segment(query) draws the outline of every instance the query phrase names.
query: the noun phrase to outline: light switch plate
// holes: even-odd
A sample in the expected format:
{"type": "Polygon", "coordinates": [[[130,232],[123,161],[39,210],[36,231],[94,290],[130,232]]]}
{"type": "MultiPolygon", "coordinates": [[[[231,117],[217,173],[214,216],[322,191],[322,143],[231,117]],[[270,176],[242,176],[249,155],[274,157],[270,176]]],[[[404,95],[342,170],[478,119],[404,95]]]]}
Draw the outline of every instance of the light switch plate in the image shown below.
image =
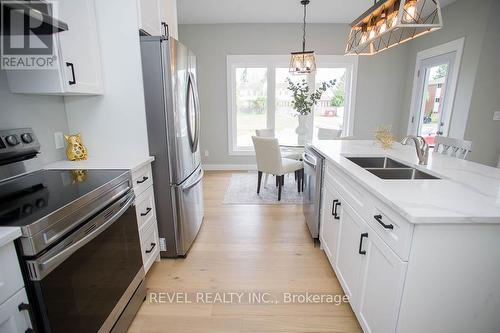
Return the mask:
{"type": "Polygon", "coordinates": [[[55,141],[55,145],[56,149],[60,149],[64,148],[64,140],[63,133],[61,132],[55,132],[54,135],[55,141]]]}
{"type": "Polygon", "coordinates": [[[205,157],[209,157],[209,151],[207,150],[206,149],[204,153],[205,157]]]}
{"type": "Polygon", "coordinates": [[[493,120],[500,120],[500,111],[495,111],[494,113],[493,120]]]}

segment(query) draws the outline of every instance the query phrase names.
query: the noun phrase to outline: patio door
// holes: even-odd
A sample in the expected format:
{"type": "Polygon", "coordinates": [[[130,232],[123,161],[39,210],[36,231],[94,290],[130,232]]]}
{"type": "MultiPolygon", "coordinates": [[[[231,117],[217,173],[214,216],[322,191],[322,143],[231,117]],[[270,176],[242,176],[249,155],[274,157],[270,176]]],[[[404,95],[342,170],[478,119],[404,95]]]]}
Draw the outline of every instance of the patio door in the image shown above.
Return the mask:
{"type": "Polygon", "coordinates": [[[456,51],[417,61],[417,76],[415,82],[416,88],[415,101],[412,102],[413,108],[410,117],[410,127],[412,134],[423,136],[429,145],[434,145],[434,140],[435,136],[448,134],[451,117],[453,98],[451,95],[451,79],[455,70],[456,51]]]}

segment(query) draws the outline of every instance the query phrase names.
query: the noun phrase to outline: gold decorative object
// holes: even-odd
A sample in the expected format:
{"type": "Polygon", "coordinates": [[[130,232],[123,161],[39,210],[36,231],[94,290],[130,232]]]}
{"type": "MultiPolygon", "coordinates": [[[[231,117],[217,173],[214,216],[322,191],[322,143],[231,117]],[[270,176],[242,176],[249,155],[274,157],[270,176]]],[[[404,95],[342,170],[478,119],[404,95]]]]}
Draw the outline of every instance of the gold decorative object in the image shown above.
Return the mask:
{"type": "Polygon", "coordinates": [[[382,148],[385,149],[391,149],[393,144],[396,138],[392,135],[390,127],[379,126],[375,131],[375,139],[380,143],[382,148]]]}
{"type": "Polygon", "coordinates": [[[71,173],[72,173],[73,183],[74,184],[78,183],[83,182],[87,179],[87,170],[72,170],[71,173]]]}
{"type": "Polygon", "coordinates": [[[64,136],[67,142],[67,146],[66,153],[68,160],[73,161],[86,160],[88,156],[87,150],[85,146],[83,145],[81,141],[81,136],[79,132],[78,134],[74,135],[66,135],[64,136]]]}

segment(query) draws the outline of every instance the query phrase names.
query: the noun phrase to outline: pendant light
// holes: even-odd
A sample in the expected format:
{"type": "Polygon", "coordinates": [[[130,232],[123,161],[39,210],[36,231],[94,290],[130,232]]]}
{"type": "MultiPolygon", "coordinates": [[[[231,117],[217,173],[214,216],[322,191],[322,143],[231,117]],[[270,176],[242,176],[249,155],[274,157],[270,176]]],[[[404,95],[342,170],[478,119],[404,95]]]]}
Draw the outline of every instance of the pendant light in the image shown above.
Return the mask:
{"type": "Polygon", "coordinates": [[[438,0],[375,0],[374,5],[370,8],[358,18],[352,22],[345,53],[348,55],[372,55],[410,40],[422,35],[442,28],[442,23],[441,8],[438,0]]]}
{"type": "Polygon", "coordinates": [[[310,1],[311,0],[301,0],[300,3],[304,6],[303,15],[303,30],[302,51],[298,52],[292,52],[289,70],[293,74],[307,74],[315,71],[316,67],[314,51],[306,51],[305,47],[306,45],[306,15],[307,13],[306,8],[310,1]]]}

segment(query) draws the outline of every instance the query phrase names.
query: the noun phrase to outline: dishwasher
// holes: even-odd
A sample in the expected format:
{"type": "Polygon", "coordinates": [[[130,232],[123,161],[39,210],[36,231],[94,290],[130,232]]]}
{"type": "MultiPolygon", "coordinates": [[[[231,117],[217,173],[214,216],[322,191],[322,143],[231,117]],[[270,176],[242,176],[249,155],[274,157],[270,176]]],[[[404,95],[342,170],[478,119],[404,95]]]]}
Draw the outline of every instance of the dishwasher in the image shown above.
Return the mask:
{"type": "Polygon", "coordinates": [[[321,196],[323,172],[324,157],[310,146],[306,146],[303,156],[304,168],[304,182],[303,205],[303,212],[307,225],[312,236],[315,239],[319,237],[320,216],[321,202],[321,196]]]}

